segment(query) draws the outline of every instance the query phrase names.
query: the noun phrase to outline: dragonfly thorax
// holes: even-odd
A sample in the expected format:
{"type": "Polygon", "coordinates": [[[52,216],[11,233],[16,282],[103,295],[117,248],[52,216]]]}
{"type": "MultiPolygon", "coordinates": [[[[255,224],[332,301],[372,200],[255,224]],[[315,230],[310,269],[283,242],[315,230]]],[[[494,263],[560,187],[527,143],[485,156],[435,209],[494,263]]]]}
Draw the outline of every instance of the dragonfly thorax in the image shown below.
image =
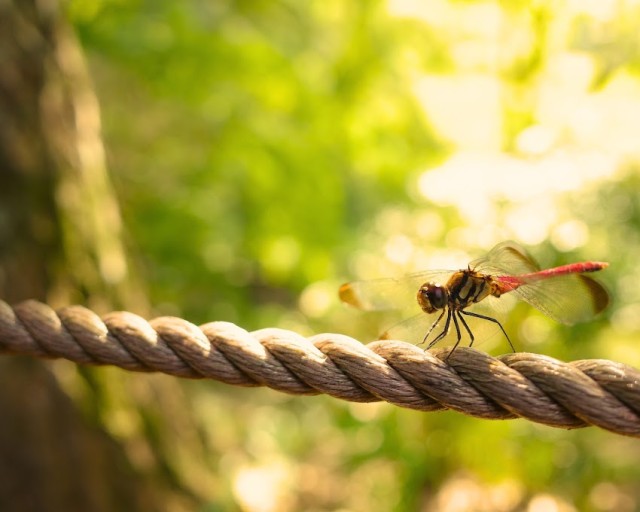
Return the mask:
{"type": "Polygon", "coordinates": [[[417,301],[423,311],[429,314],[446,307],[449,299],[448,289],[444,286],[433,283],[425,283],[420,288],[417,294],[417,301]]]}
{"type": "Polygon", "coordinates": [[[418,304],[424,312],[430,314],[447,307],[457,310],[462,310],[471,305],[481,301],[489,295],[500,297],[500,290],[490,276],[482,274],[473,270],[468,269],[455,272],[444,286],[431,282],[424,283],[420,288],[417,295],[418,304]]]}

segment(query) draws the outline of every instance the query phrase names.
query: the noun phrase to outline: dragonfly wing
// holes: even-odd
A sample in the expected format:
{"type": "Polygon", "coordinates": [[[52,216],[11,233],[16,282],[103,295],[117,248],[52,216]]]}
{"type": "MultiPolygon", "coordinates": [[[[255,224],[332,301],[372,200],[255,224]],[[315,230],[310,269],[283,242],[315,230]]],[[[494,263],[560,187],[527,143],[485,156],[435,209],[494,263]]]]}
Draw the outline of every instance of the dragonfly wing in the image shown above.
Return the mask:
{"type": "Polygon", "coordinates": [[[497,245],[484,256],[475,260],[470,263],[470,268],[479,272],[495,275],[502,275],[507,274],[514,275],[525,274],[540,271],[539,266],[523,247],[512,241],[507,241],[497,245]]]}
{"type": "Polygon", "coordinates": [[[425,282],[446,283],[453,271],[427,271],[411,274],[398,278],[386,278],[353,282],[342,285],[339,291],[340,299],[344,302],[363,310],[399,310],[419,307],[417,301],[417,292],[425,282]]]}
{"type": "MultiPolygon", "coordinates": [[[[530,280],[511,292],[516,296],[528,303],[556,321],[570,325],[589,320],[596,314],[605,309],[609,302],[609,297],[605,288],[599,283],[590,277],[576,273],[541,279],[530,280]]],[[[524,274],[530,274],[538,272],[540,268],[526,250],[514,242],[509,241],[498,244],[485,256],[474,261],[469,265],[475,270],[497,277],[508,275],[516,278],[524,274]]]]}
{"type": "Polygon", "coordinates": [[[570,274],[572,275],[557,276],[549,279],[534,281],[523,285],[516,289],[512,293],[553,319],[561,323],[570,325],[586,321],[606,308],[609,302],[609,295],[605,288],[597,281],[587,276],[580,274],[570,274]]]}
{"type": "Polygon", "coordinates": [[[420,313],[398,323],[394,325],[380,335],[380,339],[405,341],[409,343],[420,344],[434,321],[438,318],[438,315],[431,315],[424,313],[420,313]]]}

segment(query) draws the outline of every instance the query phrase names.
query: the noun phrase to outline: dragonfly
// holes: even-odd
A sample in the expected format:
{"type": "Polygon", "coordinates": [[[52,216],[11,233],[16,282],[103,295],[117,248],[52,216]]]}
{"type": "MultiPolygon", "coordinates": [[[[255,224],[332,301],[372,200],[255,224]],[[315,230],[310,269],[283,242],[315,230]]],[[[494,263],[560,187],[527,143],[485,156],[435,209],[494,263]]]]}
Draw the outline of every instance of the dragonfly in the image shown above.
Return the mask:
{"type": "Polygon", "coordinates": [[[558,322],[569,325],[589,320],[606,308],[609,303],[609,296],[602,284],[585,274],[605,269],[609,264],[605,262],[590,261],[573,263],[542,270],[533,258],[516,242],[508,241],[497,245],[484,256],[469,263],[466,269],[426,271],[414,273],[401,278],[387,278],[347,283],[340,287],[339,294],[342,301],[363,310],[418,309],[422,311],[381,334],[381,339],[400,339],[426,345],[426,351],[445,338],[454,343],[449,355],[456,349],[466,331],[472,346],[476,338],[470,324],[477,326],[483,322],[493,329],[482,329],[487,333],[501,330],[514,353],[514,345],[494,312],[499,309],[499,299],[508,293],[517,297],[558,322]]]}

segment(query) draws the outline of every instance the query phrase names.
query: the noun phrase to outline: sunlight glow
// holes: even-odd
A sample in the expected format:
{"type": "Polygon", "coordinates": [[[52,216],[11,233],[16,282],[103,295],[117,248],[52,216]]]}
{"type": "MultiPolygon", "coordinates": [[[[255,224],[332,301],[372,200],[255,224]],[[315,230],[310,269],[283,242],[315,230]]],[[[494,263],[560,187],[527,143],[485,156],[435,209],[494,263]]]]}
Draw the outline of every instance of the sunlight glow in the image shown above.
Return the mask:
{"type": "MultiPolygon", "coordinates": [[[[417,187],[420,194],[427,200],[443,206],[456,206],[472,230],[488,224],[506,224],[513,235],[528,245],[538,243],[549,236],[559,216],[556,206],[557,195],[578,189],[611,176],[617,168],[617,160],[606,154],[576,149],[575,153],[555,152],[544,158],[536,160],[524,160],[506,154],[461,152],[455,155],[441,166],[424,172],[418,178],[417,187]],[[499,209],[500,202],[506,205],[499,209]],[[499,220],[504,213],[504,221],[499,220]]],[[[569,224],[559,230],[557,236],[572,235],[575,240],[568,245],[583,243],[588,234],[576,224],[569,224]]]]}
{"type": "Polygon", "coordinates": [[[413,89],[416,97],[422,106],[428,122],[434,124],[442,136],[454,142],[457,147],[470,150],[499,150],[503,133],[500,99],[501,84],[496,76],[477,74],[467,74],[465,75],[437,76],[425,76],[415,81],[413,89]]]}
{"type": "Polygon", "coordinates": [[[524,154],[532,156],[542,155],[550,151],[558,138],[558,133],[551,128],[541,125],[534,125],[527,128],[520,133],[516,140],[517,149],[524,154]]]}
{"type": "Polygon", "coordinates": [[[557,214],[555,204],[551,198],[543,195],[539,195],[533,200],[515,204],[507,208],[506,219],[506,224],[511,230],[517,240],[529,245],[537,245],[545,240],[557,219],[557,214]]]}
{"type": "Polygon", "coordinates": [[[433,240],[438,238],[444,232],[444,224],[441,217],[434,212],[430,211],[419,213],[416,219],[416,231],[421,240],[433,240]]]}
{"type": "Polygon", "coordinates": [[[519,335],[527,347],[534,347],[535,345],[539,345],[547,341],[552,329],[552,321],[540,314],[535,313],[526,317],[519,326],[519,335]]]}
{"type": "Polygon", "coordinates": [[[565,52],[554,57],[544,73],[537,108],[537,118],[540,125],[563,135],[565,145],[587,148],[591,151],[606,152],[619,155],[627,155],[638,158],[637,134],[640,129],[640,84],[635,77],[623,71],[617,72],[604,88],[596,92],[591,92],[591,84],[596,72],[595,62],[587,56],[565,52]]]}
{"type": "Polygon", "coordinates": [[[299,306],[302,312],[306,315],[313,318],[319,318],[326,314],[330,307],[336,300],[336,295],[335,291],[336,287],[335,283],[328,283],[323,281],[319,281],[311,284],[305,288],[300,297],[299,302],[299,306]]]}
{"type": "Polygon", "coordinates": [[[460,40],[467,40],[472,38],[476,44],[482,44],[483,40],[490,39],[496,39],[496,34],[500,33],[504,19],[504,11],[496,4],[492,2],[485,2],[469,3],[462,5],[441,0],[431,0],[427,2],[419,0],[387,0],[387,11],[390,16],[400,18],[410,18],[422,21],[431,26],[444,30],[453,29],[460,34],[460,40]]]}
{"type": "Polygon", "coordinates": [[[233,490],[238,500],[242,504],[243,510],[250,512],[274,512],[283,509],[285,498],[285,489],[289,475],[284,466],[275,463],[270,465],[246,467],[239,470],[234,480],[233,490]]]}
{"type": "Polygon", "coordinates": [[[458,475],[445,482],[433,503],[433,507],[429,508],[435,510],[445,510],[453,512],[460,512],[474,510],[491,510],[496,512],[513,510],[522,498],[523,488],[517,481],[509,480],[493,485],[482,483],[470,476],[458,475]],[[482,508],[478,508],[478,504],[482,504],[482,508]]]}
{"type": "Polygon", "coordinates": [[[549,494],[541,493],[532,498],[526,510],[528,512],[576,512],[576,509],[570,504],[562,500],[558,497],[549,494]]]}
{"type": "Polygon", "coordinates": [[[616,14],[618,10],[619,4],[619,0],[569,0],[567,7],[576,13],[582,13],[597,19],[602,22],[610,21],[616,14]]]}
{"type": "Polygon", "coordinates": [[[589,231],[587,226],[584,222],[574,219],[563,223],[553,228],[551,234],[551,240],[554,246],[559,250],[563,252],[571,251],[583,246],[587,243],[589,236],[589,231]]]}
{"type": "Polygon", "coordinates": [[[409,237],[399,234],[397,234],[390,237],[385,245],[385,255],[392,262],[400,264],[406,264],[411,258],[414,248],[413,243],[409,237]]]}
{"type": "Polygon", "coordinates": [[[449,3],[443,0],[433,0],[429,2],[428,9],[423,1],[419,0],[388,0],[387,5],[387,11],[393,17],[418,19],[430,23],[435,23],[446,18],[451,9],[449,3]]]}

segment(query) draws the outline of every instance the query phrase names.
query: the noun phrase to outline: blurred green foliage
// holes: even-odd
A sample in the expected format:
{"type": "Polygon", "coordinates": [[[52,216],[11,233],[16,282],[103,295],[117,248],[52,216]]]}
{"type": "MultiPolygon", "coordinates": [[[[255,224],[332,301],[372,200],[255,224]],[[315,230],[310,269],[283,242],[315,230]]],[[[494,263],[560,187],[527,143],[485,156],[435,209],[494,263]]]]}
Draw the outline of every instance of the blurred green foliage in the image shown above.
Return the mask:
{"type": "Polygon", "coordinates": [[[204,319],[222,315],[255,326],[275,322],[275,317],[260,318],[261,304],[275,301],[290,309],[305,284],[335,275],[348,255],[348,240],[373,217],[380,203],[403,198],[407,171],[433,161],[441,154],[430,130],[421,122],[419,111],[393,66],[396,48],[380,35],[369,34],[382,6],[361,8],[355,5],[249,2],[236,7],[223,3],[155,3],[122,5],[108,2],[90,16],[77,4],[72,5],[83,42],[94,55],[97,87],[105,101],[115,93],[114,102],[104,108],[106,141],[112,150],[111,161],[137,246],[142,247],[153,297],[173,304],[185,314],[204,319]]]}
{"type": "MultiPolygon", "coordinates": [[[[248,330],[276,325],[308,334],[329,329],[372,340],[385,321],[339,306],[334,293],[342,280],[379,277],[434,266],[457,267],[501,240],[512,238],[530,244],[545,267],[588,258],[612,263],[602,277],[614,295],[614,305],[592,324],[560,327],[526,306],[517,306],[505,326],[521,348],[565,359],[604,357],[640,366],[637,336],[640,326],[640,213],[637,134],[640,127],[639,60],[636,35],[640,6],[614,2],[430,2],[245,1],[239,2],[78,0],[68,3],[68,13],[88,56],[102,108],[105,141],[132,246],[158,314],[177,314],[193,321],[232,320],[248,330]]],[[[185,384],[198,436],[205,439],[210,452],[187,454],[172,469],[176,479],[195,488],[205,510],[637,510],[640,506],[638,442],[591,429],[567,433],[519,421],[486,422],[451,413],[423,414],[382,404],[344,404],[328,398],[291,398],[266,390],[239,390],[210,383],[185,384]],[[189,459],[199,460],[199,477],[192,475],[189,459]]]]}

